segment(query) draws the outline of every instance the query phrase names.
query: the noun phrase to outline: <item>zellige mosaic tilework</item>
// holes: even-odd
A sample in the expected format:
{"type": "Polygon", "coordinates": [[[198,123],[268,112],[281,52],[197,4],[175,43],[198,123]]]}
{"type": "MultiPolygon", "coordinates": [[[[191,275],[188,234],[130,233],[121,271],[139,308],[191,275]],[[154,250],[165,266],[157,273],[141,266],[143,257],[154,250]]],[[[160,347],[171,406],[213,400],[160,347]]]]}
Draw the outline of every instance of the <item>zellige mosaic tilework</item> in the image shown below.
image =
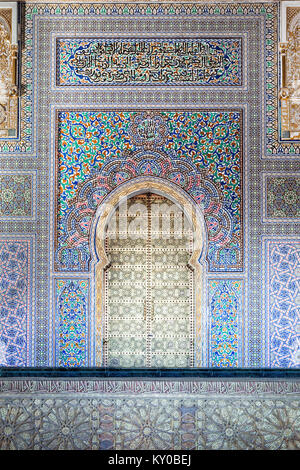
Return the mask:
{"type": "Polygon", "coordinates": [[[84,111],[77,111],[62,111],[57,113],[57,182],[58,200],[56,269],[63,270],[86,271],[90,260],[88,239],[92,218],[98,206],[109,192],[117,185],[141,175],[165,177],[186,190],[198,204],[203,204],[206,215],[207,230],[211,244],[208,255],[211,271],[238,271],[242,269],[243,262],[242,247],[242,186],[242,110],[156,112],[84,111]],[[149,126],[155,126],[155,122],[161,122],[152,136],[149,126]],[[79,203],[78,194],[88,195],[87,191],[91,194],[79,203]],[[116,166],[116,156],[120,159],[120,167],[116,166]],[[69,222],[79,217],[80,222],[69,222]],[[155,152],[149,153],[151,148],[155,148],[155,152]],[[191,162],[188,170],[186,162],[191,162]],[[145,162],[140,161],[144,154],[145,162]]]}
{"type": "Polygon", "coordinates": [[[234,367],[241,366],[241,344],[240,339],[242,335],[243,295],[243,282],[240,280],[209,280],[208,283],[210,312],[209,313],[209,337],[210,367],[234,367]]]}
{"type": "MultiPolygon", "coordinates": [[[[228,3],[216,4],[105,4],[26,4],[20,13],[22,34],[20,125],[18,136],[8,141],[1,140],[1,171],[13,181],[15,177],[26,177],[23,184],[32,183],[30,204],[28,191],[17,185],[13,198],[2,200],[1,231],[14,237],[36,237],[37,269],[30,280],[30,288],[34,288],[38,313],[33,322],[34,335],[29,338],[33,364],[43,366],[52,365],[55,336],[49,316],[55,311],[56,300],[52,290],[54,276],[75,277],[76,283],[88,277],[90,300],[87,315],[91,320],[89,344],[93,344],[94,281],[90,266],[89,229],[94,211],[109,191],[129,178],[141,177],[149,171],[156,175],[170,166],[164,175],[205,206],[206,214],[208,280],[233,280],[225,274],[236,272],[244,284],[243,310],[244,328],[242,338],[244,366],[259,367],[269,364],[267,359],[268,341],[263,329],[267,312],[263,299],[264,267],[270,262],[263,255],[261,236],[271,239],[279,235],[287,245],[299,232],[297,209],[296,185],[291,186],[292,178],[297,179],[299,146],[297,142],[280,142],[278,135],[278,26],[280,22],[278,3],[228,3]],[[86,46],[101,42],[139,44],[146,39],[159,44],[163,40],[169,45],[178,39],[180,44],[205,43],[217,39],[216,45],[237,44],[233,54],[238,63],[238,72],[220,74],[216,85],[216,75],[211,75],[214,85],[196,81],[192,86],[179,84],[144,87],[140,86],[80,84],[81,77],[72,85],[60,86],[53,75],[58,68],[56,45],[58,39],[73,44],[75,28],[76,32],[75,50],[80,42],[86,46]],[[243,168],[235,169],[237,153],[232,144],[237,139],[229,125],[229,135],[219,126],[220,135],[211,135],[203,120],[198,129],[193,127],[192,117],[199,109],[203,116],[212,111],[225,114],[235,110],[243,110],[243,125],[240,129],[240,148],[243,152],[243,168]],[[74,126],[70,135],[67,130],[71,120],[65,123],[65,146],[62,150],[60,177],[55,177],[54,156],[55,112],[69,114],[76,123],[86,125],[92,133],[87,139],[83,128],[74,126]],[[94,127],[87,117],[93,113],[108,117],[112,121],[101,130],[101,120],[94,127]],[[147,126],[143,113],[157,111],[152,116],[153,136],[145,138],[147,126]],[[97,186],[97,173],[109,181],[109,190],[102,184],[97,186]],[[87,213],[83,213],[85,201],[81,191],[86,189],[88,197],[87,213]],[[282,177],[285,183],[274,186],[274,175],[282,177]],[[55,220],[57,224],[57,252],[53,255],[55,238],[55,220]],[[223,251],[218,236],[228,245],[223,251]],[[233,76],[239,80],[235,85],[229,81],[233,76]],[[196,184],[200,174],[204,187],[196,184]],[[84,137],[84,143],[80,144],[80,131],[84,137]],[[266,175],[264,190],[261,175],[266,175]],[[225,152],[228,138],[229,153],[225,152]],[[35,171],[36,179],[29,178],[35,171]],[[117,172],[111,168],[116,163],[117,172]],[[49,63],[53,72],[49,75],[49,63]],[[60,211],[57,219],[56,206],[60,211]],[[56,194],[59,198],[55,207],[56,194]]],[[[208,335],[203,328],[203,345],[207,352],[208,335]]],[[[88,363],[93,364],[94,358],[90,347],[88,363]]],[[[203,365],[208,365],[208,355],[203,354],[203,365]]]]}

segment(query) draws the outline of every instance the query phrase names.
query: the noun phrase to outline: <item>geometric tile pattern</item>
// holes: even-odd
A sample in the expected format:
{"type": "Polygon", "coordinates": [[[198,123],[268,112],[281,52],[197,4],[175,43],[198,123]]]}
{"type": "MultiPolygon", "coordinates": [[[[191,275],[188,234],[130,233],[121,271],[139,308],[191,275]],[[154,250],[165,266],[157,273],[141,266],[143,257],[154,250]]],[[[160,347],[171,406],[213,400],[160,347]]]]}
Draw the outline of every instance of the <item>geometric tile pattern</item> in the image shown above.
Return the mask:
{"type": "Polygon", "coordinates": [[[281,177],[280,175],[274,176],[267,176],[266,181],[266,216],[270,219],[300,219],[300,177],[294,176],[285,176],[284,173],[281,177]]]}
{"type": "Polygon", "coordinates": [[[269,362],[269,367],[276,368],[289,368],[294,367],[299,368],[300,364],[300,240],[270,240],[266,242],[266,262],[267,266],[266,287],[266,311],[268,322],[269,362]]]}
{"type": "Polygon", "coordinates": [[[239,280],[208,280],[208,286],[209,316],[209,367],[223,367],[225,368],[241,366],[241,357],[240,344],[242,336],[242,330],[241,326],[242,322],[243,307],[243,281],[239,280]]]}
{"type": "Polygon", "coordinates": [[[125,402],[120,399],[115,400],[114,406],[115,408],[115,447],[121,449],[127,450],[140,449],[152,449],[159,448],[163,450],[177,447],[179,443],[177,437],[179,433],[180,421],[180,415],[177,409],[169,401],[165,401],[160,398],[152,398],[152,400],[145,400],[139,401],[133,400],[129,400],[125,402]],[[127,419],[131,416],[130,420],[127,419]]]}
{"type": "Polygon", "coordinates": [[[56,359],[55,364],[60,367],[83,367],[88,365],[88,318],[89,296],[89,280],[65,279],[57,279],[55,283],[56,313],[56,359]]]}
{"type": "Polygon", "coordinates": [[[29,240],[0,240],[0,365],[4,366],[23,367],[29,364],[29,333],[30,317],[30,263],[31,249],[29,240]]]}
{"type": "Polygon", "coordinates": [[[31,216],[33,208],[32,205],[32,195],[33,187],[32,176],[17,173],[14,175],[4,174],[0,174],[0,217],[9,217],[13,218],[18,217],[31,216]]]}
{"type": "Polygon", "coordinates": [[[142,381],[134,384],[135,392],[131,390],[130,382],[106,380],[106,385],[100,380],[79,380],[76,386],[72,380],[57,381],[53,380],[44,381],[31,380],[29,385],[26,380],[19,380],[18,391],[11,391],[16,381],[1,381],[0,406],[0,449],[37,450],[220,450],[300,450],[300,425],[299,382],[283,381],[279,383],[274,382],[240,381],[231,382],[221,381],[208,382],[202,381],[196,383],[167,381],[156,381],[157,392],[144,394],[142,391],[146,386],[142,381]],[[167,391],[179,389],[184,390],[184,387],[192,389],[189,394],[167,391]],[[97,388],[106,388],[107,392],[98,392],[90,393],[97,388]],[[120,395],[117,391],[122,388],[127,391],[125,397],[120,395]],[[67,389],[72,396],[65,397],[67,389]],[[79,393],[74,393],[75,387],[79,393]]]}
{"type": "Polygon", "coordinates": [[[57,85],[63,86],[90,85],[146,85],[190,85],[241,85],[241,67],[242,63],[240,38],[204,39],[175,39],[166,38],[158,40],[145,38],[141,39],[117,39],[59,38],[56,42],[57,67],[56,74],[57,85]]]}

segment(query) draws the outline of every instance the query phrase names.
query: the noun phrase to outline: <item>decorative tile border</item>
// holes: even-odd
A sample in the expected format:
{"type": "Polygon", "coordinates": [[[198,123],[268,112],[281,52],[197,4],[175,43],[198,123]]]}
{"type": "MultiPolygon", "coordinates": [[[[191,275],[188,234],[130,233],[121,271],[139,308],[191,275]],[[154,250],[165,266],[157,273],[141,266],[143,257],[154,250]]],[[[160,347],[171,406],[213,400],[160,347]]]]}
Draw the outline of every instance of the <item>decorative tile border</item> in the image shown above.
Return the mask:
{"type": "Polygon", "coordinates": [[[219,398],[228,396],[237,397],[267,398],[273,395],[278,397],[295,398],[300,397],[300,379],[279,379],[275,380],[269,379],[214,379],[210,380],[204,379],[150,379],[110,379],[96,379],[78,378],[74,379],[24,378],[0,378],[0,398],[7,396],[16,397],[35,395],[46,396],[51,393],[62,396],[74,394],[74,396],[101,394],[108,396],[121,395],[146,396],[154,394],[163,395],[187,395],[203,397],[219,396],[219,398]]]}
{"type": "Polygon", "coordinates": [[[0,380],[0,449],[87,450],[165,450],[211,449],[218,450],[299,449],[300,381],[188,381],[146,381],[80,380],[51,381],[22,379],[18,380],[0,380]]]}

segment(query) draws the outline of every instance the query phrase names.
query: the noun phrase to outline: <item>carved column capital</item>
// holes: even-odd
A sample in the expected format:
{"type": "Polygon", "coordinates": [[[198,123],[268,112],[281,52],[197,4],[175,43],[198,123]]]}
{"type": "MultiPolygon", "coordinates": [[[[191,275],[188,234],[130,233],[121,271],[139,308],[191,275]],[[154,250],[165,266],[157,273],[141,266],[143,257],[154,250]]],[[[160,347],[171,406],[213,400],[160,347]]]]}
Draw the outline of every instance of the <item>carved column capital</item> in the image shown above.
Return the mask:
{"type": "Polygon", "coordinates": [[[287,52],[288,46],[288,42],[280,42],[279,45],[279,50],[280,54],[286,54],[287,52]]]}

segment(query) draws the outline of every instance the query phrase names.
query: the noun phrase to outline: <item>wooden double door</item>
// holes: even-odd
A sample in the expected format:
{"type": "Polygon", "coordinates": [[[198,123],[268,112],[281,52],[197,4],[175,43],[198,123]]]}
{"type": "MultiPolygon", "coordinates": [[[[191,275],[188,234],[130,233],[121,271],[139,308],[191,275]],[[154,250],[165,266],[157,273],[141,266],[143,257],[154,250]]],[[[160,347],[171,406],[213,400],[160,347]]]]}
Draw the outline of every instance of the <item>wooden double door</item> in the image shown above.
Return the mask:
{"type": "Polygon", "coordinates": [[[193,233],[192,228],[183,211],[170,200],[157,194],[147,193],[132,197],[116,209],[106,231],[105,247],[110,263],[105,273],[104,358],[104,365],[109,367],[132,368],[176,368],[193,366],[193,332],[194,286],[193,271],[188,264],[193,251],[193,233]]]}

